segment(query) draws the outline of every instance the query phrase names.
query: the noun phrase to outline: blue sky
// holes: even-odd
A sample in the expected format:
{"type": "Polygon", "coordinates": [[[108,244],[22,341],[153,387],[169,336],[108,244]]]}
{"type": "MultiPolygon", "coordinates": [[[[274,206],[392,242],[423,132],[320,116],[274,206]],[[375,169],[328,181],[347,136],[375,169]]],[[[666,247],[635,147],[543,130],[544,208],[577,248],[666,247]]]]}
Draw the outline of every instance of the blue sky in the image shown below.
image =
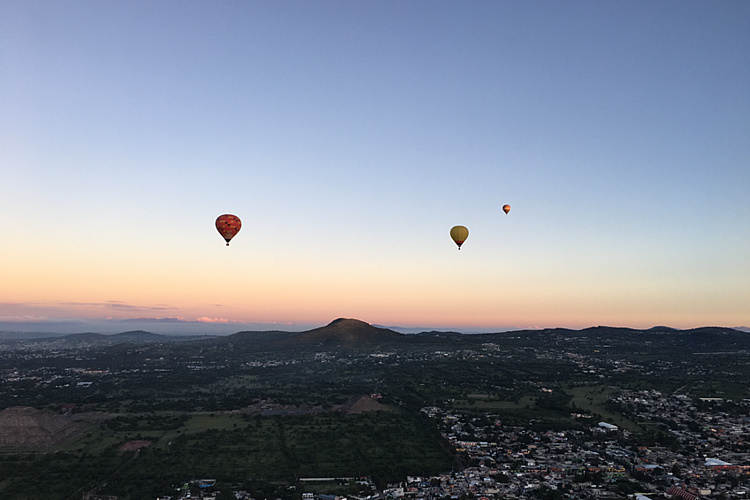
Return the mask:
{"type": "Polygon", "coordinates": [[[675,1],[264,2],[0,1],[0,229],[5,257],[0,264],[0,324],[21,329],[62,323],[100,326],[141,319],[156,324],[299,329],[347,316],[378,324],[488,330],[557,326],[750,326],[750,4],[742,1],[675,1]],[[221,213],[234,213],[243,220],[243,229],[227,249],[212,224],[221,213]],[[455,224],[467,225],[471,234],[459,253],[447,234],[455,224]],[[500,209],[506,202],[514,207],[507,216],[500,209]]]}

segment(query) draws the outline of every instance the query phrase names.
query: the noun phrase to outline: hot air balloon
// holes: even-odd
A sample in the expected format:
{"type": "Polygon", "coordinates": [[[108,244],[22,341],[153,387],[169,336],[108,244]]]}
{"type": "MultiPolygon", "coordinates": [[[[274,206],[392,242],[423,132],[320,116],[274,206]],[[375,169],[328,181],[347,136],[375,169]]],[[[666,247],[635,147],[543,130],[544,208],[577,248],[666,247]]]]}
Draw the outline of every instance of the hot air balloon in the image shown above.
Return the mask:
{"type": "Polygon", "coordinates": [[[218,231],[225,240],[228,247],[230,240],[241,230],[241,221],[237,216],[229,214],[224,214],[217,217],[215,224],[218,231]]]}
{"type": "Polygon", "coordinates": [[[463,226],[454,226],[450,231],[450,235],[453,240],[457,245],[460,251],[461,246],[465,241],[468,237],[469,232],[467,228],[463,226]]]}
{"type": "Polygon", "coordinates": [[[511,208],[512,207],[508,204],[505,204],[502,208],[506,215],[507,214],[508,214],[511,208]]]}

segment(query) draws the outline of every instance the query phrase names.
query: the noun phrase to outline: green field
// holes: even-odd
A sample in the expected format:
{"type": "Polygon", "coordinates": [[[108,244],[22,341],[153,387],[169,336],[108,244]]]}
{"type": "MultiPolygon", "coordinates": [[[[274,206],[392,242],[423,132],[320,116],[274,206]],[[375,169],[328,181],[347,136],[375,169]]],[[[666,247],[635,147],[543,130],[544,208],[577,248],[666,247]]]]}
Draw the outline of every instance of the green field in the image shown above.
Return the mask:
{"type": "Polygon", "coordinates": [[[77,488],[91,488],[100,483],[99,492],[122,495],[128,491],[126,498],[145,498],[168,494],[173,482],[193,478],[210,477],[226,484],[270,482],[292,484],[301,477],[337,477],[370,476],[380,485],[399,480],[404,473],[419,475],[437,474],[455,466],[454,455],[433,426],[427,425],[423,416],[395,409],[349,415],[335,412],[300,416],[291,415],[266,417],[234,414],[195,414],[173,422],[173,428],[166,428],[155,415],[128,415],[95,425],[75,440],[57,449],[42,453],[0,454],[0,477],[9,478],[0,483],[0,493],[7,499],[36,498],[67,498],[77,488]],[[152,444],[135,452],[121,452],[120,447],[131,440],[149,440],[152,444]]]}
{"type": "Polygon", "coordinates": [[[615,414],[607,410],[605,403],[606,403],[608,396],[617,390],[616,388],[601,386],[578,386],[567,388],[565,391],[573,395],[572,404],[581,409],[593,415],[600,415],[603,421],[616,425],[621,428],[634,432],[640,431],[639,426],[631,420],[626,418],[619,414],[615,414]]]}

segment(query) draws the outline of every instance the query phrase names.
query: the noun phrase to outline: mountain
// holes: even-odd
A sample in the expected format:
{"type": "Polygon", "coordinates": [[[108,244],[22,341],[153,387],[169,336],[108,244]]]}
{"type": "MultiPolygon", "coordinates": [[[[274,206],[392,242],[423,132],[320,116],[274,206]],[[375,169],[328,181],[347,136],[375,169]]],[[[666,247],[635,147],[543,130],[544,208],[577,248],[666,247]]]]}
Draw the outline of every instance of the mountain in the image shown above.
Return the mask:
{"type": "Polygon", "coordinates": [[[234,348],[250,352],[308,351],[313,350],[373,352],[406,349],[416,351],[429,351],[465,349],[475,348],[485,342],[493,342],[503,345],[558,342],[561,347],[574,339],[591,343],[620,345],[629,350],[645,342],[655,343],[665,348],[677,345],[701,350],[712,351],[750,348],[750,334],[728,328],[708,327],[689,330],[679,330],[666,327],[656,327],[646,330],[641,330],[622,327],[597,326],[578,330],[559,328],[540,330],[528,330],[482,334],[463,334],[456,332],[435,331],[412,334],[403,334],[387,328],[378,327],[356,319],[339,318],[325,326],[302,332],[267,331],[263,332],[242,332],[212,341],[217,342],[231,342],[234,348]]]}
{"type": "Polygon", "coordinates": [[[23,334],[0,336],[0,343],[7,342],[17,344],[28,342],[36,344],[42,343],[52,346],[71,346],[87,344],[96,345],[113,345],[127,343],[141,344],[146,343],[160,343],[199,340],[215,338],[215,336],[203,335],[171,335],[157,334],[141,330],[136,330],[113,334],[105,334],[89,332],[51,336],[34,335],[30,336],[23,334]]]}
{"type": "Polygon", "coordinates": [[[222,343],[252,343],[265,346],[269,345],[276,344],[281,340],[292,336],[297,335],[297,333],[277,330],[271,330],[269,331],[242,331],[226,336],[217,338],[215,342],[222,343]]]}
{"type": "MultiPolygon", "coordinates": [[[[683,330],[660,326],[642,330],[623,327],[597,326],[576,330],[565,328],[555,328],[467,334],[447,331],[425,331],[417,333],[403,333],[350,318],[339,318],[324,326],[301,332],[278,331],[243,331],[228,335],[181,336],[157,334],[141,330],[129,331],[116,334],[80,333],[56,337],[25,339],[32,342],[60,346],[80,344],[105,345],[185,342],[189,344],[194,342],[228,346],[232,349],[249,353],[322,350],[333,351],[378,352],[405,349],[420,351],[471,349],[485,342],[491,342],[503,345],[521,345],[530,342],[540,343],[559,342],[562,348],[568,341],[610,343],[631,348],[637,347],[645,342],[666,349],[676,346],[689,347],[694,350],[710,352],[750,349],[750,332],[724,327],[705,327],[683,330]]],[[[0,337],[0,342],[20,342],[20,339],[4,339],[0,337]]]]}
{"type": "MultiPolygon", "coordinates": [[[[63,339],[81,342],[93,342],[118,343],[129,342],[136,343],[149,342],[164,341],[170,337],[141,330],[129,331],[116,334],[107,335],[98,333],[86,333],[70,334],[63,337],[63,339]]],[[[55,340],[59,339],[58,336],[55,340]]]]}
{"type": "Polygon", "coordinates": [[[388,329],[376,327],[362,321],[354,319],[339,318],[325,326],[297,334],[286,341],[288,345],[312,344],[323,345],[329,347],[333,346],[346,347],[356,347],[362,344],[381,344],[385,342],[396,341],[405,335],[388,329]]]}
{"type": "Polygon", "coordinates": [[[129,342],[133,342],[137,343],[142,342],[148,342],[163,341],[169,338],[168,336],[153,333],[141,330],[134,330],[112,335],[110,337],[116,341],[129,342]]]}
{"type": "Polygon", "coordinates": [[[387,345],[393,347],[397,345],[403,345],[403,339],[408,336],[391,330],[374,326],[362,321],[354,319],[339,318],[325,326],[302,332],[268,331],[245,331],[208,341],[221,345],[230,344],[235,352],[243,351],[248,353],[290,351],[331,350],[354,351],[366,350],[375,351],[387,345]]]}

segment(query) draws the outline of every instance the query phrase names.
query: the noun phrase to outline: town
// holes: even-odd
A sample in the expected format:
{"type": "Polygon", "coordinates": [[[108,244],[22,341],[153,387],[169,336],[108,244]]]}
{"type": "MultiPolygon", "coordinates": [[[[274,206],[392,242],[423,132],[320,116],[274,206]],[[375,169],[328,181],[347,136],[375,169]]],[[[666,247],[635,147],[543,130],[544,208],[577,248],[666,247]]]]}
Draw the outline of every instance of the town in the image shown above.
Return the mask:
{"type": "Polygon", "coordinates": [[[605,422],[595,422],[587,431],[534,431],[518,426],[505,426],[500,419],[486,425],[434,408],[424,409],[432,418],[439,419],[452,443],[470,456],[475,466],[467,468],[459,478],[448,475],[440,478],[440,486],[449,486],[433,498],[456,493],[492,498],[619,498],[632,494],[689,498],[684,495],[707,496],[714,498],[745,498],[750,490],[750,417],[750,401],[745,400],[735,415],[720,411],[722,400],[704,401],[700,408],[684,396],[666,396],[656,391],[624,392],[612,400],[642,418],[655,422],[669,420],[668,441],[663,443],[640,443],[627,431],[605,422]]]}
{"type": "Polygon", "coordinates": [[[580,331],[555,330],[474,335],[438,333],[401,335],[347,320],[318,331],[298,334],[245,332],[227,337],[175,340],[140,332],[108,337],[89,335],[0,343],[0,445],[0,490],[6,498],[175,499],[198,498],[267,500],[402,498],[499,500],[505,498],[703,498],[745,498],[749,489],[750,437],[750,335],[720,328],[683,332],[661,329],[645,331],[599,328],[580,331]]]}
{"type": "MultiPolygon", "coordinates": [[[[694,402],[684,395],[667,396],[656,391],[622,391],[611,401],[625,411],[645,420],[660,422],[667,435],[666,442],[639,443],[630,432],[604,422],[594,422],[584,431],[538,431],[518,425],[504,425],[499,416],[471,417],[432,406],[420,410],[435,421],[457,452],[466,455],[470,465],[462,470],[426,477],[408,476],[405,481],[379,490],[366,478],[322,478],[301,480],[300,489],[316,481],[354,481],[365,486],[363,493],[348,496],[353,500],[396,499],[478,499],[483,500],[516,499],[597,499],[636,498],[640,500],[666,498],[690,500],[701,498],[732,499],[750,497],[750,400],[744,400],[730,412],[722,411],[728,403],[718,397],[694,402]]],[[[182,495],[160,497],[159,500],[195,498],[216,499],[206,487],[208,483],[196,481],[191,489],[188,482],[181,489],[182,495]]],[[[321,500],[346,497],[303,493],[303,500],[317,497],[321,500]]],[[[248,492],[239,491],[233,493],[238,500],[253,498],[248,492]]],[[[572,414],[573,419],[588,416],[572,414]]]]}

